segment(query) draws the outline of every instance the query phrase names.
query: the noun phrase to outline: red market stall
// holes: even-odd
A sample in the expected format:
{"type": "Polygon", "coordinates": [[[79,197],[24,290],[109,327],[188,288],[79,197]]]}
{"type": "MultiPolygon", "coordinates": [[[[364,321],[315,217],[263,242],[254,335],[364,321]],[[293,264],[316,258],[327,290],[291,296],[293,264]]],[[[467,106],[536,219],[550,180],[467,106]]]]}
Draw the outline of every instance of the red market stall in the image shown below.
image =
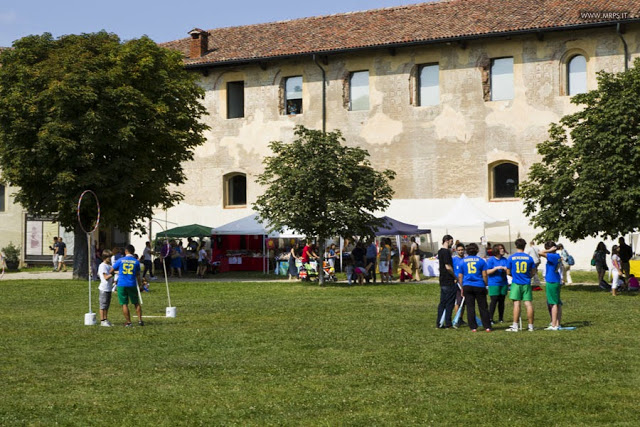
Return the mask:
{"type": "Polygon", "coordinates": [[[281,233],[271,231],[264,225],[259,222],[255,213],[211,230],[212,240],[212,261],[220,263],[220,271],[259,271],[268,272],[268,250],[267,243],[269,239],[283,237],[301,237],[291,232],[281,233]]]}

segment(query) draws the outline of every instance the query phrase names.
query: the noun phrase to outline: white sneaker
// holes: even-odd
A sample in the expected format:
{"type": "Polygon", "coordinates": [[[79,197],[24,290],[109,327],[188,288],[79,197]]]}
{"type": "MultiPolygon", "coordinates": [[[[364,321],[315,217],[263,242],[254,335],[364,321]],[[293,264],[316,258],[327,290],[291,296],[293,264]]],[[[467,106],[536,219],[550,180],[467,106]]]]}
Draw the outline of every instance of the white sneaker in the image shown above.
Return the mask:
{"type": "Polygon", "coordinates": [[[516,327],[512,326],[508,328],[504,331],[509,332],[518,332],[518,327],[516,327]]]}
{"type": "Polygon", "coordinates": [[[544,329],[545,330],[552,331],[556,331],[560,329],[558,327],[550,326],[544,329]]]}
{"type": "Polygon", "coordinates": [[[109,320],[103,320],[102,322],[101,320],[100,326],[107,327],[111,327],[112,325],[109,320]]]}
{"type": "Polygon", "coordinates": [[[534,327],[530,326],[529,325],[528,330],[529,332],[533,332],[534,331],[534,327]]]}

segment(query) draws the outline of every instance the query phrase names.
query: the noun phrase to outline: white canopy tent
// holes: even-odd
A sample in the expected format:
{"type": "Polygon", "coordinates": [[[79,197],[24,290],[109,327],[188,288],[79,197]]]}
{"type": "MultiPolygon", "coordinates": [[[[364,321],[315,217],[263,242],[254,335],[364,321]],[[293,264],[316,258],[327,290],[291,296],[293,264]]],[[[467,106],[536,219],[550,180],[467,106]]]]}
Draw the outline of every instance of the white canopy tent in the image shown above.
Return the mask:
{"type": "Polygon", "coordinates": [[[474,227],[483,228],[483,235],[486,235],[486,228],[502,227],[505,226],[509,228],[509,244],[511,247],[511,236],[510,221],[507,219],[497,219],[479,210],[465,194],[462,194],[453,207],[447,211],[445,215],[439,219],[428,223],[421,223],[417,226],[421,228],[444,228],[448,233],[449,229],[474,227]]]}
{"type": "MultiPolygon", "coordinates": [[[[283,230],[283,232],[272,231],[269,226],[259,222],[257,214],[253,213],[252,214],[240,219],[216,228],[212,228],[211,233],[213,235],[259,235],[270,238],[281,238],[285,239],[290,238],[302,238],[305,237],[288,229],[283,230]]],[[[263,273],[266,273],[268,269],[268,265],[266,253],[266,245],[264,237],[263,239],[263,273]]]]}

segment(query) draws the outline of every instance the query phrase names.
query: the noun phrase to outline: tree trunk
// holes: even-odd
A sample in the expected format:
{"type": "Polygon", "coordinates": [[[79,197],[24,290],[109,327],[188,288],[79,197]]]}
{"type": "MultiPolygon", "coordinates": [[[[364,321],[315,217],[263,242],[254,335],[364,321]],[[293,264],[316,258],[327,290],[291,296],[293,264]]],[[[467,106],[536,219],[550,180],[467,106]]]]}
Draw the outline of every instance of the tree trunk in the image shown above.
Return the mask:
{"type": "Polygon", "coordinates": [[[89,276],[88,260],[87,235],[78,225],[75,226],[74,233],[73,278],[76,279],[88,280],[89,276]]]}
{"type": "Polygon", "coordinates": [[[324,271],[323,267],[325,248],[326,239],[322,237],[318,237],[319,259],[318,264],[319,284],[320,286],[324,286],[324,271]]]}

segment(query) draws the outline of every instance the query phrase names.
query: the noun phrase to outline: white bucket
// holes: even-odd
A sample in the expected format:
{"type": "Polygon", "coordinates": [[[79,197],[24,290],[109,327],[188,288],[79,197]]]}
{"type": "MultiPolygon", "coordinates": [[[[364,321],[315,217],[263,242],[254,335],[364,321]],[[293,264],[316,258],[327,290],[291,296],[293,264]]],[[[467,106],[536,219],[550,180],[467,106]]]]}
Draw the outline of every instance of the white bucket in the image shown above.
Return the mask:
{"type": "Polygon", "coordinates": [[[97,321],[96,320],[96,313],[86,313],[84,319],[84,325],[87,326],[92,326],[96,325],[97,321]]]}
{"type": "Polygon", "coordinates": [[[166,307],[166,317],[169,318],[175,318],[176,316],[176,307],[166,307]]]}

